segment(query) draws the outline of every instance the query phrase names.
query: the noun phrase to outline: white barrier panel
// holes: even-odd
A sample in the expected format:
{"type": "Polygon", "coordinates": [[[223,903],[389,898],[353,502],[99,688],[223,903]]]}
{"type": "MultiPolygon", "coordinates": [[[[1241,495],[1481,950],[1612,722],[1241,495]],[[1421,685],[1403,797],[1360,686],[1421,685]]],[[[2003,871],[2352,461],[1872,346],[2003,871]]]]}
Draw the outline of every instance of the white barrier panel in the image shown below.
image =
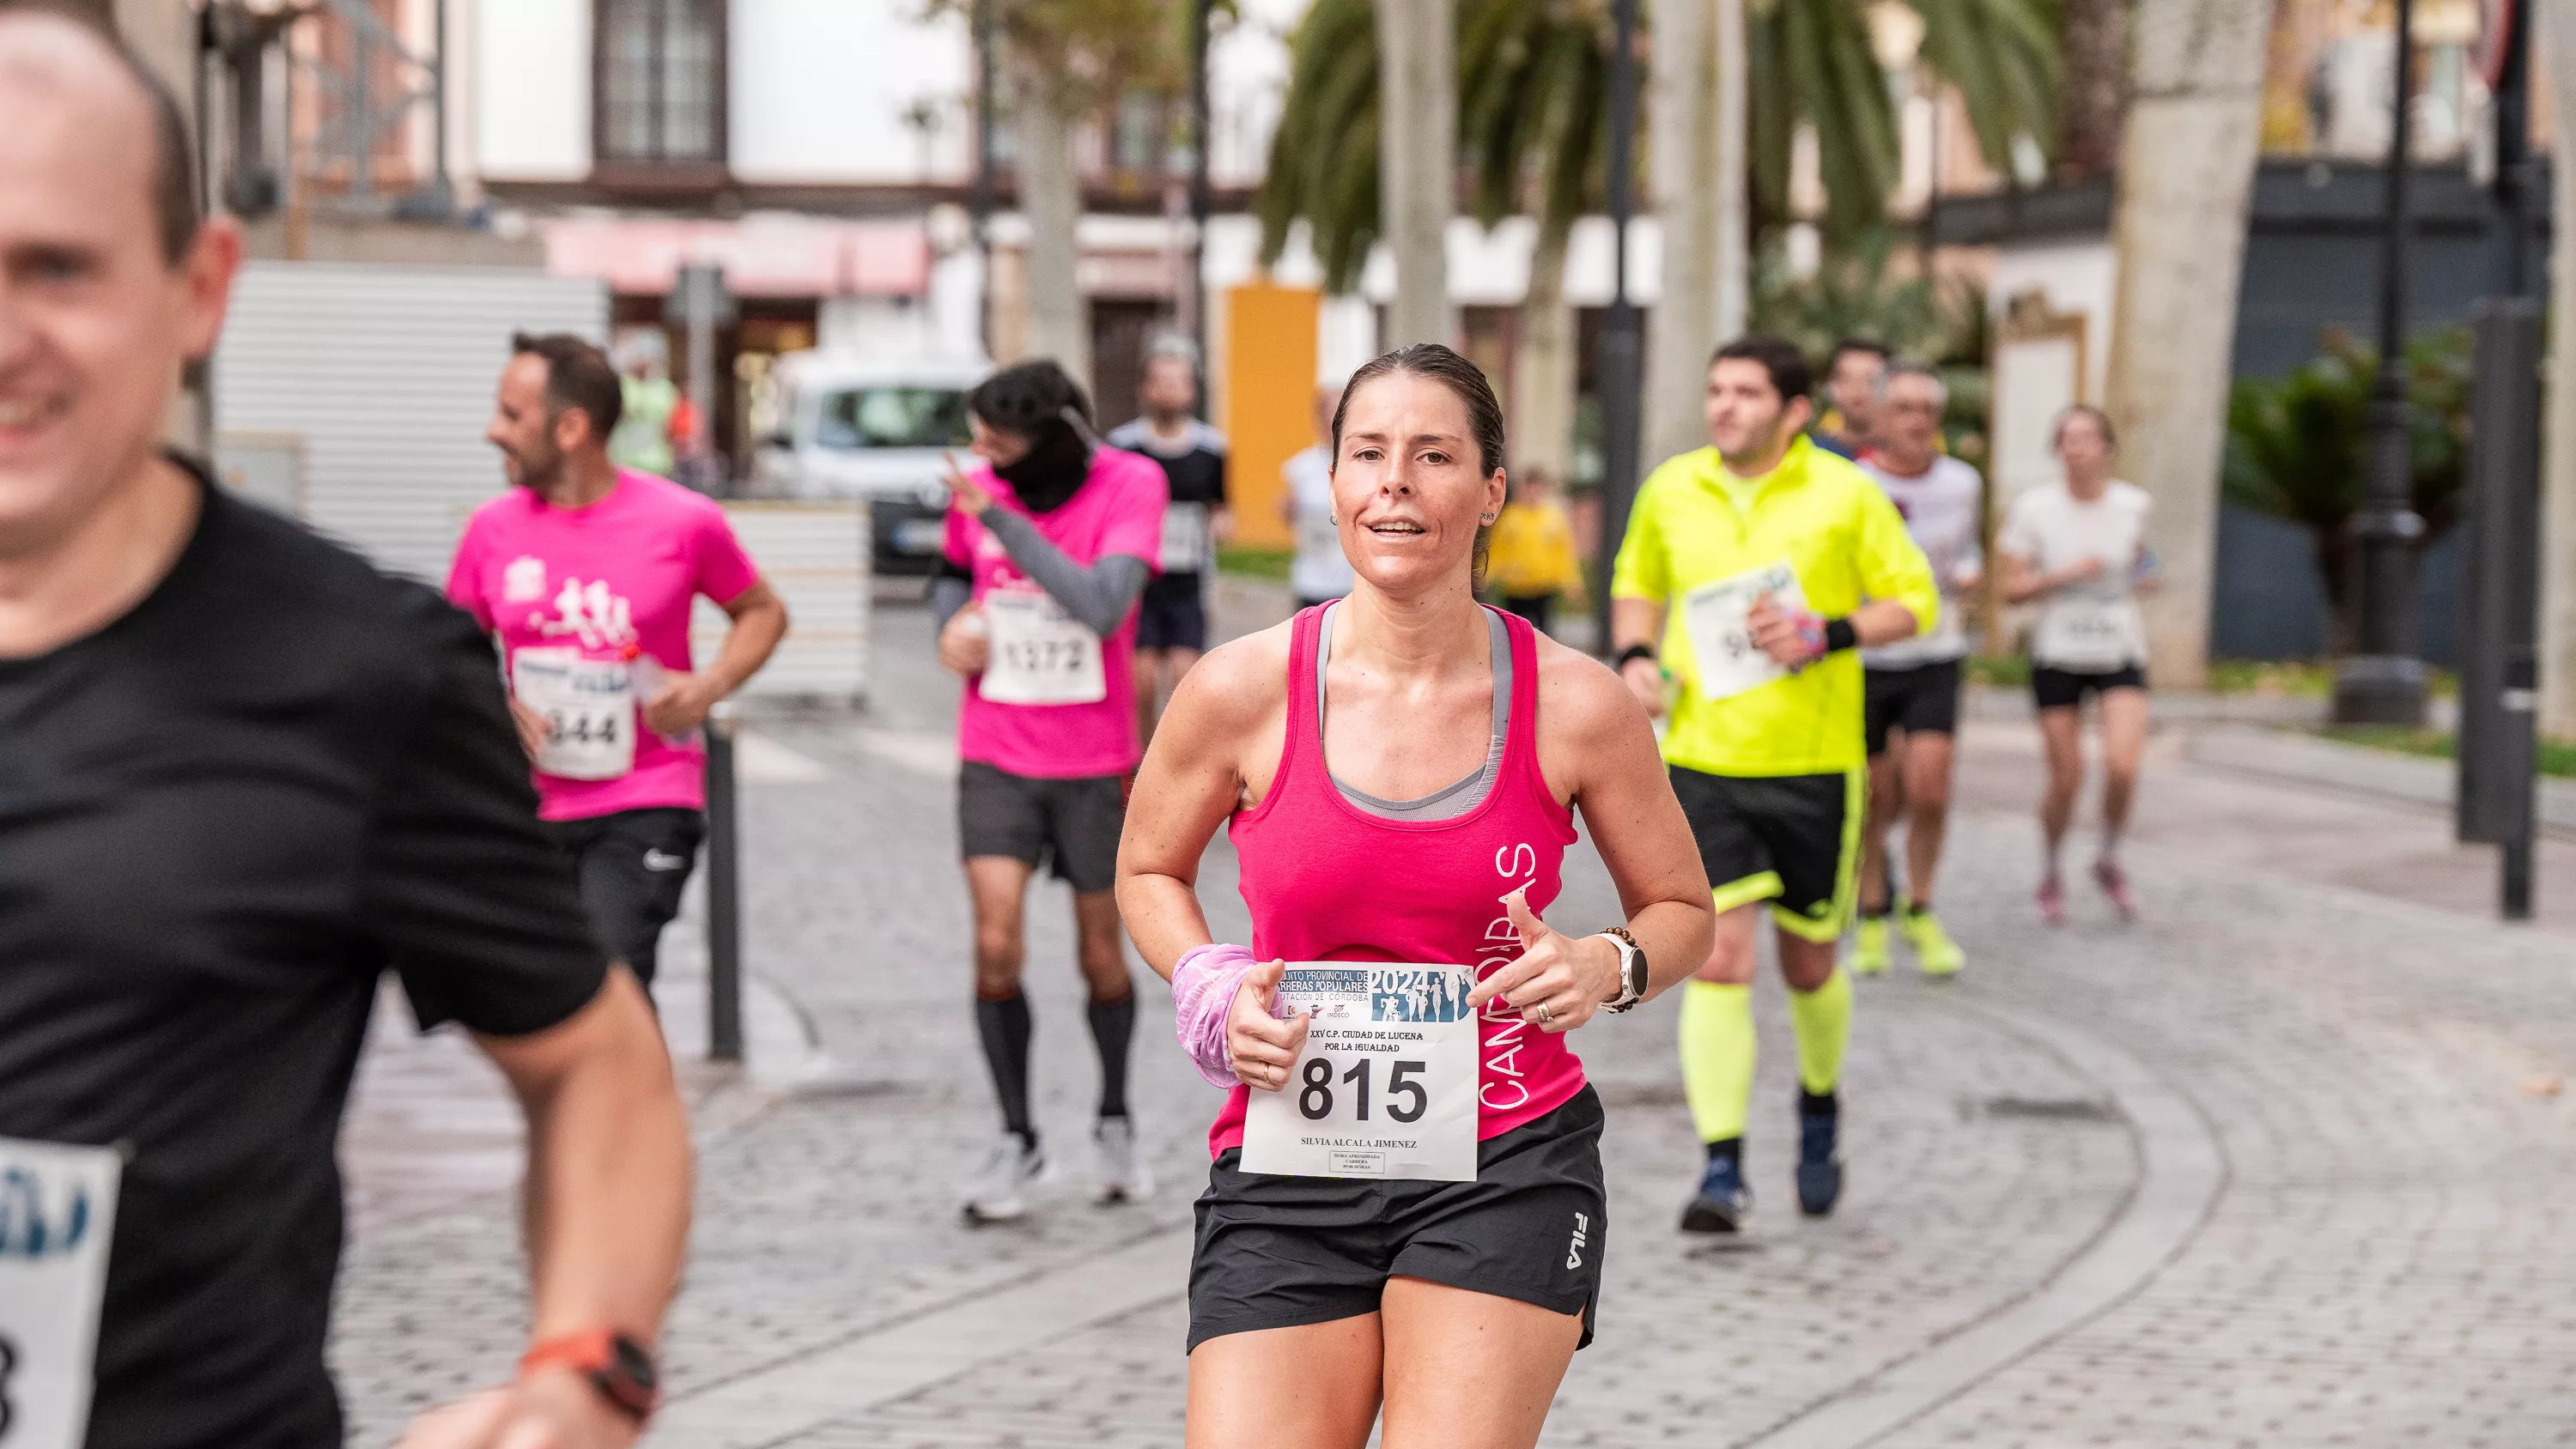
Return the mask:
{"type": "MultiPolygon", "coordinates": [[[[736,501],[723,506],[740,541],[787,606],[791,619],[789,634],[763,670],[741,691],[741,697],[854,703],[865,696],[871,592],[871,523],[865,503],[736,501]]],[[[723,611],[702,597],[692,620],[692,650],[700,666],[714,660],[730,623],[723,611]]]]}

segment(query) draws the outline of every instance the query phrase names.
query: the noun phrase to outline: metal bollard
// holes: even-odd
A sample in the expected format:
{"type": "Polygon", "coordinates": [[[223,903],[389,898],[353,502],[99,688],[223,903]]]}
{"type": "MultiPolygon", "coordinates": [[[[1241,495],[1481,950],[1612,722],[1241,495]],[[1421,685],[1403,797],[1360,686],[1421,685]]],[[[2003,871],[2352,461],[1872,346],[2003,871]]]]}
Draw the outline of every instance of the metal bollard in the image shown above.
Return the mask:
{"type": "Polygon", "coordinates": [[[731,703],[718,703],[706,722],[706,764],[709,1009],[709,1058],[738,1064],[744,1056],[741,990],[738,797],[735,766],[736,711],[731,703]]]}
{"type": "Polygon", "coordinates": [[[2467,484],[2468,541],[2458,742],[2457,838],[2501,846],[2500,913],[2506,921],[2530,919],[2537,754],[2535,728],[2538,595],[2539,475],[2543,325],[2538,302],[2515,298],[2486,300],[2477,306],[2472,433],[2467,484]]]}

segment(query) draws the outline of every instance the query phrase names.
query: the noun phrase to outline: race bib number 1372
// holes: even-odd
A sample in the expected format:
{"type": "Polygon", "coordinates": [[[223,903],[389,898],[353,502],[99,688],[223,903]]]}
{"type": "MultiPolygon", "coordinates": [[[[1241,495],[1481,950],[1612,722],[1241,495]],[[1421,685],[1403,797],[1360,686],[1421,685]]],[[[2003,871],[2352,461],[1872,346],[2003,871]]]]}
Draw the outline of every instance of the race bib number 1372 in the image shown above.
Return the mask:
{"type": "Polygon", "coordinates": [[[1284,1090],[1251,1092],[1239,1167],[1242,1171],[1286,1175],[1472,1182],[1477,1172],[1477,1034],[1466,999],[1473,982],[1464,968],[1437,964],[1290,963],[1278,988],[1281,1009],[1310,1013],[1309,1033],[1284,1090]]]}
{"type": "Polygon", "coordinates": [[[86,1438],[99,1320],[122,1161],[116,1150],[0,1139],[0,1449],[80,1449],[86,1438]]]}

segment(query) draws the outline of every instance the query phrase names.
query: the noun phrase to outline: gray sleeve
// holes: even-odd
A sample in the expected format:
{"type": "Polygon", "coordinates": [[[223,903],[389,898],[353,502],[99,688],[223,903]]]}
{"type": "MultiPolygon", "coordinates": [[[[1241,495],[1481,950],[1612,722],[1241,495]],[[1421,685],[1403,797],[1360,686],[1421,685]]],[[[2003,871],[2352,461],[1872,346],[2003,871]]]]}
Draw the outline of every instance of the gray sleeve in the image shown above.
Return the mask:
{"type": "Polygon", "coordinates": [[[940,576],[933,581],[929,602],[934,621],[934,631],[943,630],[952,617],[972,600],[972,586],[969,581],[951,576],[940,576]]]}
{"type": "Polygon", "coordinates": [[[1106,635],[1114,631],[1141,594],[1151,569],[1145,560],[1126,555],[1107,555],[1088,568],[1078,565],[1039,533],[1027,517],[999,508],[987,510],[982,521],[1017,567],[1042,587],[1067,612],[1098,634],[1106,635]]]}

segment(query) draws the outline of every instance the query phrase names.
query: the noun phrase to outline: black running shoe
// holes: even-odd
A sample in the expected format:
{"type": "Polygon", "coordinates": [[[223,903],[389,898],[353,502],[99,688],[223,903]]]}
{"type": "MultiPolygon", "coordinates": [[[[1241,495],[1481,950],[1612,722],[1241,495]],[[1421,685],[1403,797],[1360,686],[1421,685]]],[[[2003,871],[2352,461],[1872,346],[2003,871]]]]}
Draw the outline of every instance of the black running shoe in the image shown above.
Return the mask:
{"type": "Polygon", "coordinates": [[[1751,1207],[1751,1194],[1743,1179],[1739,1162],[1734,1157],[1716,1156],[1708,1160],[1697,1195],[1686,1207],[1680,1221],[1681,1229],[1690,1233],[1736,1234],[1751,1207]]]}
{"type": "Polygon", "coordinates": [[[1843,1170],[1837,1154],[1838,1116],[1816,1114],[1801,1116],[1801,1151],[1796,1173],[1796,1185],[1801,1211],[1808,1216],[1825,1216],[1833,1210],[1842,1188],[1843,1170]]]}

